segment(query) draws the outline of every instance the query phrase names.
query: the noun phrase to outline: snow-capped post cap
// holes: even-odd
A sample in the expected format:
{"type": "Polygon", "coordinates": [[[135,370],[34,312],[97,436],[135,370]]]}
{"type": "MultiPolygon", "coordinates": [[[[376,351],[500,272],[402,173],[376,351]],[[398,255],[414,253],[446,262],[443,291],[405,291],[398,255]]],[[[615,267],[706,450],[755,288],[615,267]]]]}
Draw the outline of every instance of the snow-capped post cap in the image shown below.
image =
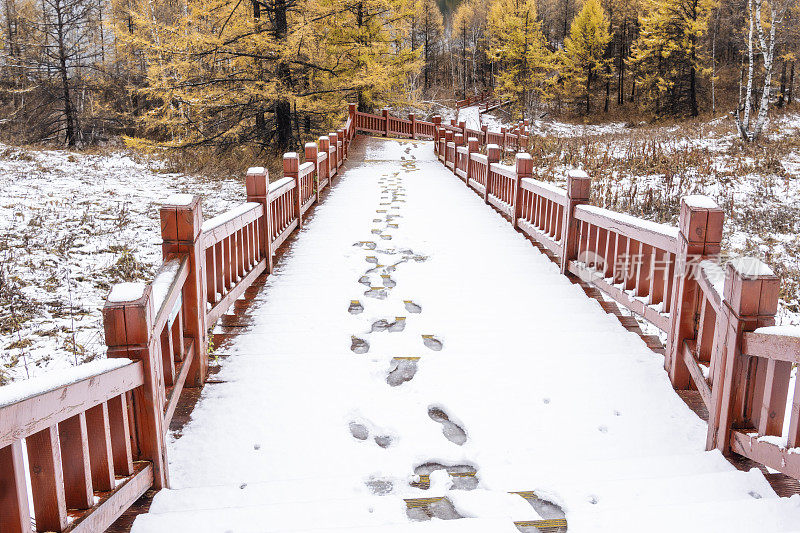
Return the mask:
{"type": "Polygon", "coordinates": [[[515,161],[516,173],[519,178],[526,178],[532,176],[533,162],[530,154],[525,152],[515,154],[515,161]]]}
{"type": "Polygon", "coordinates": [[[107,302],[112,303],[134,302],[143,298],[147,290],[147,284],[139,282],[125,282],[114,284],[107,298],[107,302]]]}
{"type": "Polygon", "coordinates": [[[297,177],[299,170],[299,155],[295,152],[289,152],[284,154],[283,159],[283,169],[284,177],[297,177]]]}
{"type": "Polygon", "coordinates": [[[496,163],[500,161],[501,153],[501,149],[499,145],[495,144],[489,144],[486,149],[487,159],[489,163],[496,163]]]}
{"type": "Polygon", "coordinates": [[[589,200],[591,191],[591,178],[583,169],[570,169],[567,174],[567,196],[574,200],[589,200]]]}
{"type": "Polygon", "coordinates": [[[153,318],[153,310],[150,285],[143,283],[131,283],[127,282],[115,284],[106,299],[103,310],[103,318],[106,344],[109,349],[108,357],[123,357],[130,356],[125,352],[116,351],[112,349],[116,347],[143,345],[147,347],[153,318]]]}
{"type": "Polygon", "coordinates": [[[263,167],[252,167],[247,171],[246,178],[246,190],[248,201],[254,201],[253,199],[260,197],[266,197],[268,192],[269,180],[269,174],[267,169],[263,167]]]}
{"type": "Polygon", "coordinates": [[[464,135],[461,133],[456,133],[454,136],[454,142],[456,146],[462,146],[464,143],[464,135]]]}
{"type": "Polygon", "coordinates": [[[330,138],[327,136],[321,136],[319,139],[319,149],[322,151],[327,153],[328,150],[330,146],[330,138]]]}
{"type": "Polygon", "coordinates": [[[777,312],[779,292],[779,279],[768,265],[755,258],[743,257],[730,261],[727,266],[724,290],[724,298],[729,304],[731,308],[739,317],[748,316],[759,316],[765,319],[757,325],[764,326],[775,324],[769,323],[769,317],[774,316],[777,312]]]}
{"type": "Polygon", "coordinates": [[[263,167],[251,167],[247,170],[247,174],[260,175],[264,174],[268,171],[263,167]]]}
{"type": "Polygon", "coordinates": [[[317,143],[313,142],[309,142],[304,144],[304,154],[306,162],[311,161],[316,164],[318,151],[317,143]]]}
{"type": "Polygon", "coordinates": [[[180,241],[193,242],[201,232],[202,221],[201,197],[197,195],[180,194],[169,197],[159,210],[162,240],[165,242],[170,241],[180,241]]]}
{"type": "MultiPolygon", "coordinates": [[[[679,223],[679,230],[687,242],[695,244],[704,243],[714,243],[718,245],[722,238],[724,215],[723,211],[711,197],[699,195],[682,196],[679,223]]],[[[718,253],[720,250],[709,250],[705,253],[718,253]]]]}
{"type": "Polygon", "coordinates": [[[164,205],[177,206],[187,206],[192,204],[194,197],[192,194],[181,193],[179,194],[172,194],[165,200],[164,205]]]}
{"type": "Polygon", "coordinates": [[[477,152],[479,148],[479,142],[477,138],[475,137],[470,137],[467,142],[468,152],[477,152]]]}

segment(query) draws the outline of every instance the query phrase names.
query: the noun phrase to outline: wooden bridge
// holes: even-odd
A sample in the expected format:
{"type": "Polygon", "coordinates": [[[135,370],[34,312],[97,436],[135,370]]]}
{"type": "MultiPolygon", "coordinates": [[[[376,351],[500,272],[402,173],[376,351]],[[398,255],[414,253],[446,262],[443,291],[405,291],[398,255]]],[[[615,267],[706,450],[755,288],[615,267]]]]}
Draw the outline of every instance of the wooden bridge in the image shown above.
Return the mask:
{"type": "Polygon", "coordinates": [[[304,155],[285,154],[283,178],[271,182],[264,168],[251,168],[246,177],[246,203],[220,216],[204,221],[200,197],[176,194],[160,209],[164,263],[150,284],[122,284],[113,288],[104,309],[108,358],[59,375],[0,388],[0,531],[105,531],[150,488],[158,491],[148,511],[137,518],[132,531],[414,531],[427,528],[439,531],[789,531],[800,529],[796,495],[800,468],[800,394],[791,367],[800,360],[800,337],[795,329],[774,327],[780,281],[764,264],[748,258],[718,265],[724,213],[708,197],[684,197],[677,228],[590,206],[592,180],[580,171],[571,172],[565,190],[532,178],[533,162],[524,151],[530,134],[525,122],[505,131],[469,130],[466,125],[361,113],[351,106],[344,127],[306,146],[304,155]]]}

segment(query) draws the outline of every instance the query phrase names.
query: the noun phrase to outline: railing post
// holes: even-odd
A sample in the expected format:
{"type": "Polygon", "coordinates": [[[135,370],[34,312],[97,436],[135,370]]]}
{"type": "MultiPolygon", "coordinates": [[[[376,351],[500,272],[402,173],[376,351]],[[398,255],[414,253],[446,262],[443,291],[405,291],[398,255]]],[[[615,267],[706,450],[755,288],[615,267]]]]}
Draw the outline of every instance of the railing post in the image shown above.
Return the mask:
{"type": "Polygon", "coordinates": [[[781,435],[787,390],[783,389],[773,395],[774,385],[783,386],[788,385],[791,363],[747,357],[741,351],[743,334],[761,327],[774,325],[778,306],[779,280],[766,265],[755,259],[743,258],[727,264],[722,317],[718,317],[717,327],[722,329],[715,337],[716,368],[713,385],[712,405],[709,411],[709,430],[706,449],[718,449],[725,453],[730,452],[731,428],[736,427],[753,427],[762,435],[781,435]]]}
{"type": "Polygon", "coordinates": [[[273,259],[271,238],[272,228],[270,205],[268,197],[269,191],[269,178],[268,171],[262,167],[255,167],[248,170],[246,178],[247,202],[256,202],[262,204],[264,215],[258,223],[258,229],[260,234],[259,239],[262,255],[266,260],[267,273],[273,273],[273,259]]]}
{"type": "Polygon", "coordinates": [[[348,113],[351,120],[352,126],[355,132],[357,125],[357,103],[348,103],[348,113]]]}
{"type": "Polygon", "coordinates": [[[388,109],[384,108],[382,111],[382,115],[384,123],[384,131],[383,136],[388,138],[389,134],[389,113],[388,109]]]}
{"type": "Polygon", "coordinates": [[[446,165],[448,161],[448,156],[449,148],[448,146],[450,142],[453,142],[453,130],[445,130],[444,154],[444,161],[446,165]]]}
{"type": "Polygon", "coordinates": [[[408,117],[411,122],[411,137],[412,139],[416,139],[417,128],[416,123],[416,117],[414,113],[409,113],[408,117]]]}
{"type": "Polygon", "coordinates": [[[302,198],[301,184],[299,178],[299,157],[297,153],[294,152],[284,153],[283,162],[283,173],[284,177],[292,177],[295,184],[295,187],[293,197],[298,220],[298,226],[302,226],[303,221],[301,212],[302,198]]]}
{"type": "Polygon", "coordinates": [[[686,390],[690,383],[690,374],[683,358],[683,345],[685,340],[694,338],[696,316],[699,312],[698,293],[699,289],[691,265],[697,266],[701,260],[719,255],[723,224],[723,212],[709,197],[682,197],[679,224],[680,232],[671,299],[671,320],[665,365],[674,389],[686,390]]]}
{"type": "Polygon", "coordinates": [[[491,191],[491,165],[500,161],[502,153],[499,146],[495,144],[489,144],[487,147],[487,170],[485,186],[484,199],[485,203],[489,204],[489,195],[491,191]]]}
{"type": "Polygon", "coordinates": [[[480,146],[484,146],[488,144],[488,125],[482,125],[481,128],[482,136],[480,140],[480,146]]]}
{"type": "Polygon", "coordinates": [[[133,390],[135,427],[138,460],[152,461],[154,478],[154,488],[159,489],[169,487],[168,463],[166,455],[164,410],[165,396],[159,340],[151,336],[155,314],[152,301],[151,287],[143,283],[122,283],[113,287],[103,309],[104,331],[109,358],[121,357],[143,362],[144,384],[133,390]]]}
{"type": "Polygon", "coordinates": [[[505,153],[507,149],[507,128],[505,127],[501,127],[502,141],[502,143],[501,148],[503,153],[505,153]]]}
{"type": "Polygon", "coordinates": [[[186,387],[201,387],[206,380],[208,363],[207,340],[206,305],[207,300],[205,254],[201,237],[203,219],[200,196],[192,196],[188,203],[175,202],[181,196],[174,196],[167,199],[167,203],[161,207],[160,212],[163,257],[173,254],[187,255],[189,259],[189,274],[182,291],[182,307],[185,324],[184,335],[194,339],[195,356],[192,360],[186,380],[186,387]]]}
{"type": "Polygon", "coordinates": [[[464,145],[464,135],[461,133],[456,133],[454,136],[454,158],[453,173],[455,174],[458,167],[458,148],[464,145]]]}
{"type": "Polygon", "coordinates": [[[560,269],[562,274],[567,273],[569,262],[577,258],[579,245],[578,234],[578,222],[574,217],[575,207],[589,202],[591,187],[591,179],[586,172],[579,170],[569,170],[567,180],[567,203],[564,209],[564,214],[561,244],[562,250],[560,269]]]}
{"type": "Polygon", "coordinates": [[[316,197],[315,202],[319,202],[320,195],[319,186],[318,157],[318,149],[317,144],[313,142],[305,143],[304,150],[305,150],[304,157],[306,162],[313,162],[314,166],[313,177],[315,197],[316,197]]]}
{"type": "Polygon", "coordinates": [[[440,115],[435,115],[431,118],[434,125],[434,145],[435,153],[439,156],[440,142],[440,130],[441,120],[442,120],[440,115]]]}
{"type": "Polygon", "coordinates": [[[464,134],[465,134],[466,129],[466,125],[465,121],[461,121],[458,123],[458,127],[461,129],[461,133],[464,134]]]}
{"type": "Polygon", "coordinates": [[[28,496],[27,485],[21,440],[15,440],[9,445],[0,449],[0,479],[4,480],[0,491],[0,514],[3,518],[3,530],[12,533],[31,533],[31,519],[28,496]]]}
{"type": "Polygon", "coordinates": [[[330,147],[333,151],[333,168],[338,168],[341,162],[340,153],[338,133],[332,132],[328,134],[330,143],[330,147]]]}
{"type": "Polygon", "coordinates": [[[348,155],[348,145],[347,140],[344,129],[338,129],[337,132],[337,137],[339,141],[340,141],[342,145],[341,156],[342,163],[347,159],[348,155]]]}
{"type": "Polygon", "coordinates": [[[517,229],[518,221],[522,216],[522,201],[523,197],[522,190],[522,179],[532,177],[533,163],[531,156],[527,153],[517,153],[515,159],[516,179],[512,210],[512,226],[517,229]]]}
{"type": "Polygon", "coordinates": [[[470,172],[471,168],[471,154],[478,151],[478,141],[475,137],[471,137],[468,139],[467,146],[468,151],[467,156],[467,161],[465,179],[465,183],[469,186],[469,181],[472,176],[470,172]]]}
{"type": "Polygon", "coordinates": [[[330,155],[330,140],[328,136],[321,136],[319,139],[319,151],[325,154],[326,158],[325,162],[323,166],[324,170],[324,176],[320,176],[321,180],[323,177],[328,180],[328,185],[331,186],[330,155]]]}

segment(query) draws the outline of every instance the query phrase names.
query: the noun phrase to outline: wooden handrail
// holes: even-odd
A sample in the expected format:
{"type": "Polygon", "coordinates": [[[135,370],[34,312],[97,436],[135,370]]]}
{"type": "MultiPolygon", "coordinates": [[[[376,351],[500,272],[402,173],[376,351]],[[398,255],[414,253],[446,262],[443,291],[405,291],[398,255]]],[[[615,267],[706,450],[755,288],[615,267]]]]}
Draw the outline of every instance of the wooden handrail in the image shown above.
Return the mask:
{"type": "MultiPolygon", "coordinates": [[[[284,155],[284,178],[270,184],[266,168],[251,167],[246,178],[247,202],[204,222],[200,197],[182,193],[169,197],[160,210],[163,261],[150,284],[116,284],[103,309],[108,360],[77,366],[75,379],[62,375],[52,387],[44,377],[16,386],[27,390],[39,383],[40,390],[10,398],[16,387],[4,388],[0,398],[0,477],[4,484],[4,497],[0,499],[3,532],[29,531],[33,516],[38,530],[95,532],[104,530],[148,489],[169,487],[165,436],[183,388],[202,386],[208,373],[208,329],[263,272],[272,272],[274,256],[279,246],[303,223],[304,215],[343,165],[356,134],[356,107],[351,104],[345,126],[306,145],[303,165],[295,152],[284,155]],[[27,442],[29,467],[26,473],[21,440],[27,442]],[[27,479],[31,480],[33,510],[29,509],[27,479]]],[[[413,130],[417,122],[402,120],[396,123],[407,130],[413,130]]],[[[383,124],[391,122],[384,113],[383,124]]]]}

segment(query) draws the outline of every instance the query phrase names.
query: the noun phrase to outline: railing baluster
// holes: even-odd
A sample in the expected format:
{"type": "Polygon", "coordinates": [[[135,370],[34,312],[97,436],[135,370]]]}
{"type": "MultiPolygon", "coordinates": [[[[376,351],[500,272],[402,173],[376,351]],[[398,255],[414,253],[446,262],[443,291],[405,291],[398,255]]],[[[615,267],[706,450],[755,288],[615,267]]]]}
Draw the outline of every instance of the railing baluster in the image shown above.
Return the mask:
{"type": "Polygon", "coordinates": [[[67,513],[61,455],[57,424],[38,432],[26,438],[26,443],[32,496],[36,521],[36,530],[40,532],[54,531],[59,532],[64,530],[67,525],[67,513]]]}
{"type": "Polygon", "coordinates": [[[88,509],[94,505],[87,427],[85,413],[81,413],[64,420],[58,424],[58,432],[61,451],[64,482],[65,501],[68,508],[73,509],[88,509]]]}
{"type": "Polygon", "coordinates": [[[108,407],[106,401],[86,410],[86,423],[89,449],[92,483],[94,489],[100,491],[112,491],[115,487],[115,474],[113,464],[113,453],[111,441],[111,433],[108,407]]]}
{"type": "Polygon", "coordinates": [[[3,486],[0,492],[0,517],[2,517],[3,533],[31,533],[31,519],[28,496],[26,475],[23,457],[22,442],[16,439],[9,445],[0,449],[0,479],[2,479],[3,486]]]}
{"type": "Polygon", "coordinates": [[[131,445],[131,428],[129,418],[129,410],[127,398],[127,394],[122,394],[107,400],[114,470],[115,473],[122,476],[129,476],[133,474],[132,446],[131,445]]]}

